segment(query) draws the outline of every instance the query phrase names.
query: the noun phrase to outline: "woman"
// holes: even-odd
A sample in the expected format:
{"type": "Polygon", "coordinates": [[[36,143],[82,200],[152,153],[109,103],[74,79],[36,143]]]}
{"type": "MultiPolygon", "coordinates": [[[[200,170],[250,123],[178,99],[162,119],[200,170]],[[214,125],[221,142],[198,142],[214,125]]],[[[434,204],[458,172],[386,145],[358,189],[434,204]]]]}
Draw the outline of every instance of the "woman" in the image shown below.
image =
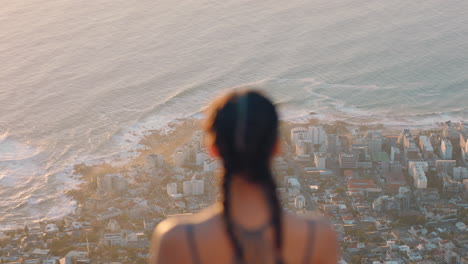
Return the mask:
{"type": "Polygon", "coordinates": [[[325,222],[317,219],[305,219],[283,211],[276,193],[276,186],[270,168],[272,158],[279,152],[278,129],[278,116],[273,103],[258,92],[248,90],[244,91],[233,91],[215,101],[208,109],[205,128],[207,135],[207,147],[211,155],[221,159],[224,167],[223,190],[223,203],[214,206],[198,214],[182,219],[169,219],[159,224],[154,233],[151,256],[151,263],[157,264],[178,263],[191,263],[195,264],[224,263],[230,264],[241,263],[333,263],[337,263],[338,251],[334,230],[325,222]]]}

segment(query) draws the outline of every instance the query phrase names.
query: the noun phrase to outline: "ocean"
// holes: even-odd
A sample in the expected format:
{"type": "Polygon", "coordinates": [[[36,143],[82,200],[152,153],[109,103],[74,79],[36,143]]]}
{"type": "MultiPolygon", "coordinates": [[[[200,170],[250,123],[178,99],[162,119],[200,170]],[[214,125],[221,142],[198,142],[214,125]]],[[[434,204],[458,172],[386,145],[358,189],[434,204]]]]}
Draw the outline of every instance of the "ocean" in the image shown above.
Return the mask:
{"type": "Polygon", "coordinates": [[[64,216],[73,210],[76,203],[63,195],[64,191],[74,187],[79,181],[71,176],[74,164],[99,162],[127,155],[138,146],[139,138],[148,130],[162,128],[172,120],[196,115],[215,95],[229,88],[249,85],[264,90],[280,104],[282,118],[299,120],[313,110],[324,121],[337,120],[359,123],[382,123],[393,126],[426,127],[442,121],[468,119],[468,0],[369,1],[365,0],[255,1],[238,0],[156,1],[99,0],[89,1],[59,0],[0,0],[0,230],[64,216]]]}

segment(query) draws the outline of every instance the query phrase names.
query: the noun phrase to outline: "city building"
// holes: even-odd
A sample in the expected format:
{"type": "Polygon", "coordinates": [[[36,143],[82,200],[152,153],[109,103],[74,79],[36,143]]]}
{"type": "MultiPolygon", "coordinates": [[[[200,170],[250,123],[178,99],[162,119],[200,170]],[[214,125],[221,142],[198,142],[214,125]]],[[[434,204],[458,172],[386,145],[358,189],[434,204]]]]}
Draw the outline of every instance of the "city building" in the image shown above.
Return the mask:
{"type": "Polygon", "coordinates": [[[300,140],[310,140],[312,145],[318,144],[322,144],[325,142],[326,138],[326,134],[322,126],[312,126],[312,125],[307,128],[303,127],[298,127],[291,129],[291,142],[294,146],[300,140]]]}
{"type": "Polygon", "coordinates": [[[187,181],[183,182],[183,191],[184,195],[191,195],[193,191],[193,186],[192,181],[187,181]]]}
{"type": "Polygon", "coordinates": [[[306,136],[304,135],[307,133],[307,129],[304,127],[297,127],[291,129],[291,143],[292,145],[296,145],[299,140],[305,139],[306,136]]]}
{"type": "Polygon", "coordinates": [[[380,152],[382,151],[382,147],[383,141],[382,132],[379,130],[368,130],[365,136],[364,137],[364,141],[366,142],[368,151],[371,153],[374,152],[380,152]]]}
{"type": "Polygon", "coordinates": [[[412,149],[416,148],[416,145],[413,137],[409,129],[404,129],[401,133],[398,139],[398,143],[401,145],[406,149],[412,149]]]}
{"type": "Polygon", "coordinates": [[[453,173],[453,170],[456,166],[456,160],[436,160],[435,164],[436,170],[440,172],[440,171],[444,171],[448,173],[453,173]]]}
{"type": "Polygon", "coordinates": [[[377,189],[377,187],[374,180],[370,179],[349,179],[347,183],[347,187],[349,194],[364,194],[368,192],[369,190],[373,189],[377,189]]]}
{"type": "Polygon", "coordinates": [[[296,143],[295,148],[296,146],[296,155],[300,156],[303,155],[307,155],[310,153],[312,146],[312,141],[310,140],[298,140],[296,143]]]}
{"type": "Polygon", "coordinates": [[[423,154],[425,158],[427,158],[433,155],[434,151],[433,147],[430,141],[429,137],[423,135],[419,137],[419,145],[423,154]]]}
{"type": "Polygon", "coordinates": [[[183,146],[181,147],[176,149],[176,150],[173,155],[174,161],[175,166],[180,167],[182,167],[190,163],[190,155],[191,149],[187,146],[183,146]]]}
{"type": "Polygon", "coordinates": [[[326,152],[328,153],[332,153],[330,154],[335,155],[340,152],[341,152],[342,147],[341,146],[341,141],[339,136],[338,135],[328,134],[326,138],[326,143],[325,141],[326,147],[326,152]]]}
{"type": "Polygon", "coordinates": [[[461,181],[465,179],[468,179],[468,168],[464,167],[454,167],[452,171],[452,175],[453,179],[457,181],[461,181]]]}
{"type": "Polygon", "coordinates": [[[317,169],[324,170],[326,169],[326,160],[327,158],[326,154],[320,153],[315,153],[314,156],[314,162],[317,169]]]}
{"type": "Polygon", "coordinates": [[[300,189],[301,186],[297,178],[293,177],[288,177],[287,180],[287,184],[288,188],[295,188],[300,189]]]}
{"type": "Polygon", "coordinates": [[[440,156],[442,160],[451,160],[452,158],[452,154],[453,150],[452,145],[449,139],[445,138],[443,138],[442,140],[441,138],[440,156]]]}
{"type": "Polygon", "coordinates": [[[209,154],[207,153],[205,149],[201,149],[197,151],[196,156],[196,164],[199,165],[203,165],[205,160],[210,158],[209,154]]]}
{"type": "Polygon", "coordinates": [[[204,172],[212,172],[218,169],[222,168],[222,164],[220,160],[212,158],[209,158],[205,160],[203,164],[203,168],[204,172]]]}
{"type": "Polygon", "coordinates": [[[103,243],[108,246],[119,246],[121,247],[126,245],[126,241],[124,237],[123,233],[119,232],[121,233],[105,233],[103,237],[103,243]]]}
{"type": "Polygon", "coordinates": [[[464,144],[464,147],[461,148],[461,154],[462,158],[461,156],[463,162],[467,167],[468,165],[468,138],[464,144]]]}
{"type": "Polygon", "coordinates": [[[414,186],[419,189],[423,188],[427,188],[427,182],[426,173],[429,167],[428,163],[424,161],[410,161],[409,164],[408,168],[408,172],[413,178],[414,182],[414,186]]]}
{"type": "Polygon", "coordinates": [[[380,213],[394,211],[401,211],[400,201],[398,198],[394,197],[390,197],[386,195],[382,196],[381,196],[374,200],[372,204],[372,206],[373,210],[380,213]]]}
{"type": "Polygon", "coordinates": [[[418,189],[415,191],[415,195],[416,201],[419,206],[428,205],[432,205],[437,203],[440,202],[440,195],[437,189],[434,189],[428,188],[426,189],[418,189]]]}
{"type": "Polygon", "coordinates": [[[303,209],[305,206],[305,199],[303,195],[298,195],[297,197],[296,195],[295,202],[295,207],[298,209],[303,209]]]}
{"type": "Polygon", "coordinates": [[[459,133],[456,128],[454,123],[450,121],[446,121],[448,122],[443,123],[443,128],[442,135],[447,138],[450,139],[456,139],[459,137],[459,133]]]}
{"type": "Polygon", "coordinates": [[[204,192],[204,181],[202,180],[192,180],[192,188],[193,186],[192,193],[194,195],[202,195],[204,192]]]}
{"type": "Polygon", "coordinates": [[[341,153],[340,152],[339,159],[340,168],[345,169],[356,169],[357,167],[357,158],[355,154],[349,153],[343,153],[345,152],[341,153]]]}
{"type": "Polygon", "coordinates": [[[443,185],[443,193],[446,194],[454,194],[459,193],[463,191],[463,185],[461,181],[460,180],[456,180],[450,176],[450,175],[445,172],[441,172],[439,173],[442,177],[443,185]]]}
{"type": "Polygon", "coordinates": [[[407,184],[406,180],[402,171],[400,170],[401,171],[393,172],[387,172],[383,174],[384,179],[386,184],[398,184],[403,186],[407,184]]]}
{"type": "Polygon", "coordinates": [[[403,156],[399,148],[395,146],[392,146],[390,150],[390,160],[393,161],[401,161],[403,160],[403,156]]]}
{"type": "Polygon", "coordinates": [[[127,190],[127,181],[123,176],[116,174],[106,174],[104,175],[99,175],[97,178],[97,192],[104,195],[105,194],[121,194],[127,190]]]}
{"type": "Polygon", "coordinates": [[[191,179],[193,180],[183,182],[183,191],[184,195],[202,195],[204,192],[204,181],[202,180],[191,179]]]}

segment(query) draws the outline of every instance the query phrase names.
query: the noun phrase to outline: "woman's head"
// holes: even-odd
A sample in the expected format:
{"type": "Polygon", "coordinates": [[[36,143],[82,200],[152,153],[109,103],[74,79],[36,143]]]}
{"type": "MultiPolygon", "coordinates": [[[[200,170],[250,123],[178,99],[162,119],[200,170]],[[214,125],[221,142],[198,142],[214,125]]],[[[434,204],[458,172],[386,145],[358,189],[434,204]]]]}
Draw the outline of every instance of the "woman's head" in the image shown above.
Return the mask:
{"type": "Polygon", "coordinates": [[[273,155],[278,149],[278,115],[272,102],[260,93],[252,90],[235,90],[216,100],[208,109],[205,127],[208,137],[208,146],[213,154],[221,158],[224,166],[223,191],[223,204],[224,208],[223,215],[227,233],[232,243],[235,255],[238,260],[244,260],[244,250],[234,231],[234,225],[231,215],[231,206],[230,196],[232,179],[236,176],[243,177],[250,182],[259,186],[264,192],[271,214],[271,219],[275,232],[274,243],[276,264],[281,263],[282,232],[281,223],[281,206],[276,191],[276,186],[270,168],[270,161],[273,155]]]}
{"type": "Polygon", "coordinates": [[[268,165],[273,153],[277,151],[278,125],[278,114],[272,102],[259,92],[245,89],[246,90],[235,90],[219,98],[212,103],[208,109],[205,127],[208,137],[209,147],[212,153],[219,156],[223,161],[224,167],[234,173],[244,175],[252,182],[259,181],[257,172],[268,165]]]}

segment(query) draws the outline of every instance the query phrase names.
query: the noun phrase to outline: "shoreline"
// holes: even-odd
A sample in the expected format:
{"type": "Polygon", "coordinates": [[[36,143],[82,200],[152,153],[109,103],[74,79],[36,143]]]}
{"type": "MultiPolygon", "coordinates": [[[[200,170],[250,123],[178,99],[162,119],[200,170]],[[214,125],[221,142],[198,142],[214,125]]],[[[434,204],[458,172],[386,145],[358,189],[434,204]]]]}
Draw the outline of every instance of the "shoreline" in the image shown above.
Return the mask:
{"type": "MultiPolygon", "coordinates": [[[[95,182],[97,176],[104,174],[112,174],[127,171],[131,168],[140,167],[144,165],[145,157],[150,154],[162,154],[167,162],[172,162],[172,152],[176,147],[189,140],[195,131],[202,129],[202,123],[203,119],[198,115],[184,118],[179,118],[170,122],[162,128],[145,131],[137,144],[137,147],[128,151],[135,154],[128,157],[124,155],[119,155],[107,161],[91,164],[80,163],[73,166],[73,173],[69,176],[82,182],[67,190],[64,190],[64,195],[76,202],[75,209],[61,217],[51,220],[39,220],[31,225],[37,225],[41,222],[58,222],[70,215],[73,215],[77,205],[83,202],[83,196],[78,193],[87,193],[87,191],[95,182]]],[[[315,116],[315,112],[300,118],[280,119],[280,131],[284,132],[295,126],[321,125],[327,128],[332,128],[338,124],[346,128],[369,129],[380,129],[385,136],[396,135],[404,128],[409,128],[416,134],[425,131],[441,129],[441,123],[434,123],[430,130],[428,127],[420,128],[402,125],[396,126],[381,124],[369,124],[365,122],[357,123],[348,123],[340,120],[326,121],[322,120],[315,116]]],[[[23,227],[19,227],[15,229],[1,229],[0,232],[8,232],[23,227]]]]}

